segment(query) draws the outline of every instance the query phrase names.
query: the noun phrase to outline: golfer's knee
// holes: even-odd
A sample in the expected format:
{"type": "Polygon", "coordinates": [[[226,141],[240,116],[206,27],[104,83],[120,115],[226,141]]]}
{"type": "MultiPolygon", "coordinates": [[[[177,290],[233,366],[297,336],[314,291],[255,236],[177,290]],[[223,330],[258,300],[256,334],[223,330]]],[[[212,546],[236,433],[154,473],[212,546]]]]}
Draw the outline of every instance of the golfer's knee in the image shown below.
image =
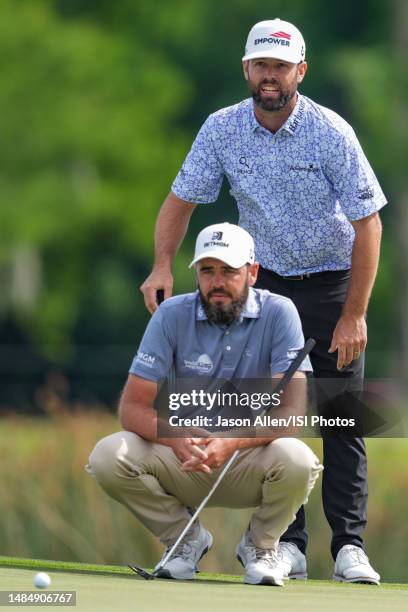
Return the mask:
{"type": "Polygon", "coordinates": [[[309,485],[314,483],[322,468],[318,459],[311,449],[301,441],[294,438],[281,438],[273,441],[269,446],[271,455],[274,457],[274,462],[283,473],[286,481],[291,481],[294,485],[299,486],[303,484],[309,485]]]}
{"type": "Polygon", "coordinates": [[[102,439],[97,443],[90,455],[86,468],[102,486],[108,486],[114,484],[119,479],[124,476],[134,476],[137,472],[137,447],[145,442],[131,432],[118,432],[102,439]]]}

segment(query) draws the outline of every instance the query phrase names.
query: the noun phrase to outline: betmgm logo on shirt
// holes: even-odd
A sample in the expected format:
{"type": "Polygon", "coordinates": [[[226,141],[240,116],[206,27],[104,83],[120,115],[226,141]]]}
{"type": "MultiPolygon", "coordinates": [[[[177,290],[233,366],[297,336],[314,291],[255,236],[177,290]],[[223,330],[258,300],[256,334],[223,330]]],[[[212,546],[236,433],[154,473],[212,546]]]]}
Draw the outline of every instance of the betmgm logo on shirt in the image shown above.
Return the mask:
{"type": "Polygon", "coordinates": [[[212,360],[210,356],[206,354],[202,354],[195,360],[184,360],[184,364],[185,368],[193,370],[201,375],[205,374],[209,374],[213,368],[213,364],[212,360]]]}

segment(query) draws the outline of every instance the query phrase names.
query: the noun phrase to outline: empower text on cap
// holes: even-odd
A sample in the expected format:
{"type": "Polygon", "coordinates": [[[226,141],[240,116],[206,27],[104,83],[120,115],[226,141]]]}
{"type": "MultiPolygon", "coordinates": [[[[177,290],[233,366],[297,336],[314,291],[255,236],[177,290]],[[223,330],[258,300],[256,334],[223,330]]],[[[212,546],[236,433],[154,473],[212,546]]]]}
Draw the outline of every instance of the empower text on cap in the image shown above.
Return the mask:
{"type": "Polygon", "coordinates": [[[254,25],[248,36],[243,61],[259,58],[267,57],[279,59],[292,63],[297,63],[304,61],[306,48],[303,36],[297,27],[290,23],[279,19],[261,21],[254,25]]]}

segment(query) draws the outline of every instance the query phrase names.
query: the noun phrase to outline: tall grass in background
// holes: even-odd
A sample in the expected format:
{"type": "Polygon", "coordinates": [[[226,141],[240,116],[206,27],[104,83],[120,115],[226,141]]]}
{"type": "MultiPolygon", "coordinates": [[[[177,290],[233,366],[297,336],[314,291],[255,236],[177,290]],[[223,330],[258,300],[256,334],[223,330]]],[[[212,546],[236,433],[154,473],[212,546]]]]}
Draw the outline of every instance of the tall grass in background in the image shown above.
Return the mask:
{"type": "MultiPolygon", "coordinates": [[[[151,567],[161,555],[162,547],[126,510],[106,496],[93,479],[84,469],[89,453],[100,438],[119,429],[117,418],[103,411],[90,411],[54,406],[47,417],[9,417],[2,420],[0,431],[0,509],[2,519],[0,523],[0,555],[125,565],[132,561],[151,567]]],[[[407,439],[368,440],[369,467],[369,524],[366,534],[367,549],[373,563],[381,573],[385,582],[408,582],[408,529],[407,525],[408,499],[407,439]]],[[[241,573],[242,569],[234,557],[235,546],[248,522],[252,510],[205,509],[202,519],[215,535],[214,549],[202,560],[201,568],[206,571],[241,573]]],[[[321,507],[320,483],[312,493],[306,509],[310,539],[309,552],[309,576],[316,578],[331,578],[332,562],[329,551],[330,533],[321,507]]],[[[320,457],[321,440],[307,440],[320,457]]]]}

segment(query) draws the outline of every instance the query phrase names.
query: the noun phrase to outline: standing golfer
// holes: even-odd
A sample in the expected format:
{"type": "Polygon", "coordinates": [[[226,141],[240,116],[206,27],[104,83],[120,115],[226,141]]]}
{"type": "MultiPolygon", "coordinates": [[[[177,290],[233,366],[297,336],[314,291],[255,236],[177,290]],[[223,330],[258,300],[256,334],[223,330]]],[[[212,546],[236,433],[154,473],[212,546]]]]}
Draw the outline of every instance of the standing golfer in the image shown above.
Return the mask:
{"type": "MultiPolygon", "coordinates": [[[[378,212],[387,202],[351,127],[338,115],[296,92],[306,73],[305,44],[300,31],[290,23],[277,19],[257,23],[250,31],[243,60],[243,71],[252,97],[211,115],[203,125],[160,211],[155,233],[156,255],[153,271],[141,288],[148,309],[154,312],[156,291],[163,288],[166,299],[172,292],[171,263],[187,229],[189,219],[196,204],[207,204],[217,199],[224,175],[228,180],[239,211],[239,224],[253,235],[260,268],[257,286],[290,297],[298,308],[305,336],[316,338],[317,344],[310,357],[316,377],[347,378],[354,389],[362,384],[367,333],[365,317],[377,270],[380,249],[381,225],[378,212]]],[[[367,467],[364,440],[342,436],[329,437],[322,431],[324,448],[323,506],[333,533],[331,551],[335,561],[334,578],[341,581],[379,583],[379,575],[371,566],[363,548],[362,534],[366,525],[367,487],[367,467]]],[[[305,519],[303,507],[281,540],[280,550],[286,573],[291,577],[306,575],[306,546],[305,519]]]]}
{"type": "MultiPolygon", "coordinates": [[[[245,582],[283,586],[282,566],[278,557],[279,538],[293,519],[301,504],[305,503],[321,469],[318,459],[304,443],[294,438],[275,437],[227,438],[199,430],[175,438],[169,423],[160,421],[153,407],[159,385],[173,366],[177,378],[208,376],[227,380],[282,376],[304,342],[299,316],[291,300],[254,287],[259,266],[254,260],[254,242],[243,228],[227,223],[206,227],[198,236],[194,260],[199,288],[196,292],[175,297],[163,303],[150,320],[131,369],[120,403],[119,414],[124,431],[109,436],[98,442],[90,457],[88,469],[107,493],[126,507],[169,548],[190,520],[189,508],[198,506],[213,485],[223,465],[238,448],[242,450],[211,499],[209,505],[238,508],[258,506],[237,549],[237,556],[246,569],[245,582]]],[[[212,536],[197,519],[158,576],[180,579],[194,579],[199,559],[212,547],[212,536]]],[[[304,411],[304,397],[292,380],[285,393],[290,399],[290,408],[304,411]]],[[[303,379],[303,391],[306,383],[303,371],[311,370],[308,357],[293,376],[303,379]]],[[[189,417],[206,414],[206,410],[199,407],[189,417]]]]}

